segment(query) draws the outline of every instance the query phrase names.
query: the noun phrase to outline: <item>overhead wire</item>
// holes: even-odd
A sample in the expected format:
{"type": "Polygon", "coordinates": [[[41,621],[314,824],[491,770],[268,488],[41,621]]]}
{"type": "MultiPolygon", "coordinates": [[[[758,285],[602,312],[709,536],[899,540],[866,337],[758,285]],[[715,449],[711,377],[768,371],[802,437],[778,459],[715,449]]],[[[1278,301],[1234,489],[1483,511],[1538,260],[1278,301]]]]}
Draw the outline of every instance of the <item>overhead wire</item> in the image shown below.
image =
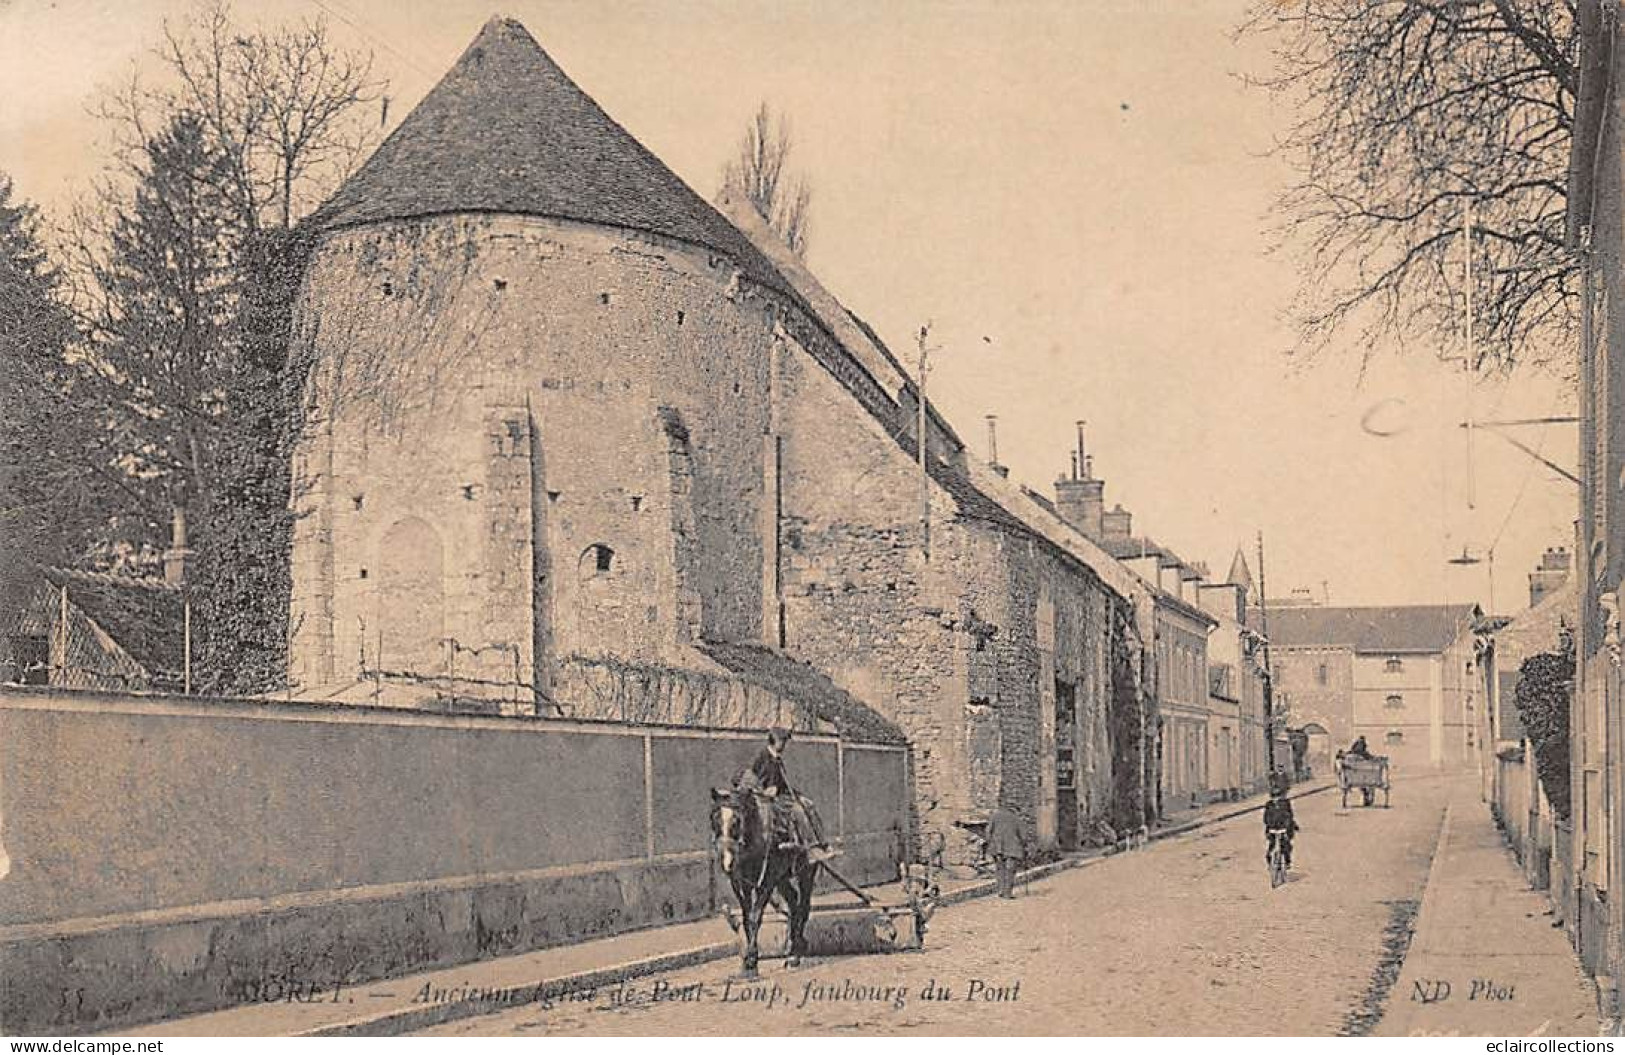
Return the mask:
{"type": "MultiPolygon", "coordinates": [[[[1488,551],[1492,553],[1505,533],[1525,494],[1537,463],[1534,459],[1528,459],[1518,489],[1506,515],[1488,547],[1488,551]]],[[[1550,427],[1543,428],[1535,446],[1536,454],[1542,454],[1550,427]]],[[[1563,397],[1559,396],[1555,401],[1548,416],[1555,416],[1557,410],[1561,405],[1563,397]]]]}
{"type": "Polygon", "coordinates": [[[378,47],[390,53],[415,71],[434,81],[437,77],[435,71],[398,48],[382,35],[367,28],[350,15],[334,0],[311,0],[319,9],[346,25],[378,47]]]}

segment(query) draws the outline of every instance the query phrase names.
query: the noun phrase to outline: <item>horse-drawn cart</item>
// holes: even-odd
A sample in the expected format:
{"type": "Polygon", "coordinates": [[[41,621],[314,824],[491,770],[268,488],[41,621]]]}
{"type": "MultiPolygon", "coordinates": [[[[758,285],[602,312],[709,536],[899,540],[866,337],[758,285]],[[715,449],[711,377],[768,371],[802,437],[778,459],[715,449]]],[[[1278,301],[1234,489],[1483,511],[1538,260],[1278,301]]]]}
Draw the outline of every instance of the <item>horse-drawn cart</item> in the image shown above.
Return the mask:
{"type": "Polygon", "coordinates": [[[1382,756],[1374,756],[1369,758],[1345,757],[1339,760],[1337,769],[1343,807],[1347,808],[1350,791],[1359,790],[1363,805],[1368,807],[1374,804],[1376,790],[1382,790],[1384,808],[1389,807],[1390,781],[1388,759],[1382,756]]]}

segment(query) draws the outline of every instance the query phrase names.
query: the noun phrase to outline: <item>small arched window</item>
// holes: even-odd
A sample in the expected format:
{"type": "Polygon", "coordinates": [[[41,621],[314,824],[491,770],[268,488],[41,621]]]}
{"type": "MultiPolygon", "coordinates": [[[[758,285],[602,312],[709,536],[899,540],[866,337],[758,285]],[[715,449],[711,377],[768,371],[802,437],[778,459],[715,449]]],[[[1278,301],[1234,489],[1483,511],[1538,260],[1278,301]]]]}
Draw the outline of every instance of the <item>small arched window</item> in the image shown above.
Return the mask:
{"type": "Polygon", "coordinates": [[[1404,706],[1403,696],[1396,694],[1386,696],[1385,706],[1390,709],[1402,709],[1404,706]]]}
{"type": "Polygon", "coordinates": [[[1385,666],[1386,673],[1399,673],[1403,671],[1404,667],[1403,661],[1399,657],[1395,656],[1387,659],[1385,666]]]}
{"type": "Polygon", "coordinates": [[[583,580],[606,576],[613,570],[615,552],[608,544],[596,543],[584,549],[579,561],[579,573],[583,580]]]}
{"type": "Polygon", "coordinates": [[[1397,745],[1402,743],[1404,738],[1402,730],[1396,729],[1391,729],[1386,732],[1385,741],[1387,745],[1397,745]]]}

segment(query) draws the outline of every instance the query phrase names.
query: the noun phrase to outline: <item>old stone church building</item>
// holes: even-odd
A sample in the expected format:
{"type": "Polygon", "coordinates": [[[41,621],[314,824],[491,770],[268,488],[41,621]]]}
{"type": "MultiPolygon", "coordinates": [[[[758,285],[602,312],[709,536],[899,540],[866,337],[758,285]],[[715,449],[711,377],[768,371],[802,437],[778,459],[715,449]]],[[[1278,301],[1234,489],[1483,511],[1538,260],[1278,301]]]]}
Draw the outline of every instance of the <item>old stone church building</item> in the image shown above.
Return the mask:
{"type": "Polygon", "coordinates": [[[910,743],[919,825],[948,837],[1001,801],[1025,814],[1044,844],[1073,846],[1096,817],[1130,821],[1156,716],[1141,683],[1151,630],[1143,583],[1043,504],[973,457],[946,421],[928,414],[929,541],[922,530],[914,385],[876,335],[823,289],[747,208],[711,207],[577,88],[517,22],[496,19],[361,169],[311,220],[319,231],[296,322],[311,363],[309,428],[296,457],[300,517],[294,552],[292,674],[301,697],[391,706],[476,705],[511,714],[742,727],[774,724],[910,743]]]}

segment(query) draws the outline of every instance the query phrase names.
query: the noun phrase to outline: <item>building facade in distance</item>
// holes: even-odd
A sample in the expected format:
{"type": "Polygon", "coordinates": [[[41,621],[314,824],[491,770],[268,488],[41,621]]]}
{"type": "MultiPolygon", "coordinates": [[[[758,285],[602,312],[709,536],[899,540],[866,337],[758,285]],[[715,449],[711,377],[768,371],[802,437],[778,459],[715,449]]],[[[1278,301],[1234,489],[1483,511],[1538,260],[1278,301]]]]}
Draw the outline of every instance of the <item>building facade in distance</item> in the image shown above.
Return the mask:
{"type": "Polygon", "coordinates": [[[1152,646],[1150,691],[1154,700],[1156,733],[1150,760],[1150,783],[1155,789],[1157,815],[1202,804],[1228,790],[1231,765],[1226,756],[1234,729],[1226,730],[1225,717],[1240,713],[1229,701],[1220,701],[1221,721],[1213,723],[1207,638],[1220,621],[1202,606],[1201,597],[1208,571],[1148,537],[1133,535],[1133,516],[1119,504],[1108,512],[1104,501],[1105,481],[1095,475],[1080,421],[1070,472],[1055,481],[1055,508],[1066,521],[1133,572],[1144,583],[1149,601],[1152,646]]]}
{"type": "Polygon", "coordinates": [[[1267,782],[1264,676],[1262,661],[1262,636],[1248,624],[1252,577],[1244,556],[1238,549],[1225,583],[1202,583],[1198,595],[1203,608],[1218,622],[1208,637],[1210,736],[1210,780],[1212,791],[1238,795],[1258,790],[1267,782]]]}
{"type": "Polygon", "coordinates": [[[1267,612],[1278,721],[1294,727],[1318,726],[1326,730],[1334,747],[1343,747],[1363,736],[1372,753],[1385,755],[1403,769],[1460,769],[1477,764],[1478,713],[1484,704],[1483,677],[1476,654],[1475,627],[1481,613],[1475,604],[1423,606],[1339,607],[1305,604],[1273,608],[1267,612]]]}

